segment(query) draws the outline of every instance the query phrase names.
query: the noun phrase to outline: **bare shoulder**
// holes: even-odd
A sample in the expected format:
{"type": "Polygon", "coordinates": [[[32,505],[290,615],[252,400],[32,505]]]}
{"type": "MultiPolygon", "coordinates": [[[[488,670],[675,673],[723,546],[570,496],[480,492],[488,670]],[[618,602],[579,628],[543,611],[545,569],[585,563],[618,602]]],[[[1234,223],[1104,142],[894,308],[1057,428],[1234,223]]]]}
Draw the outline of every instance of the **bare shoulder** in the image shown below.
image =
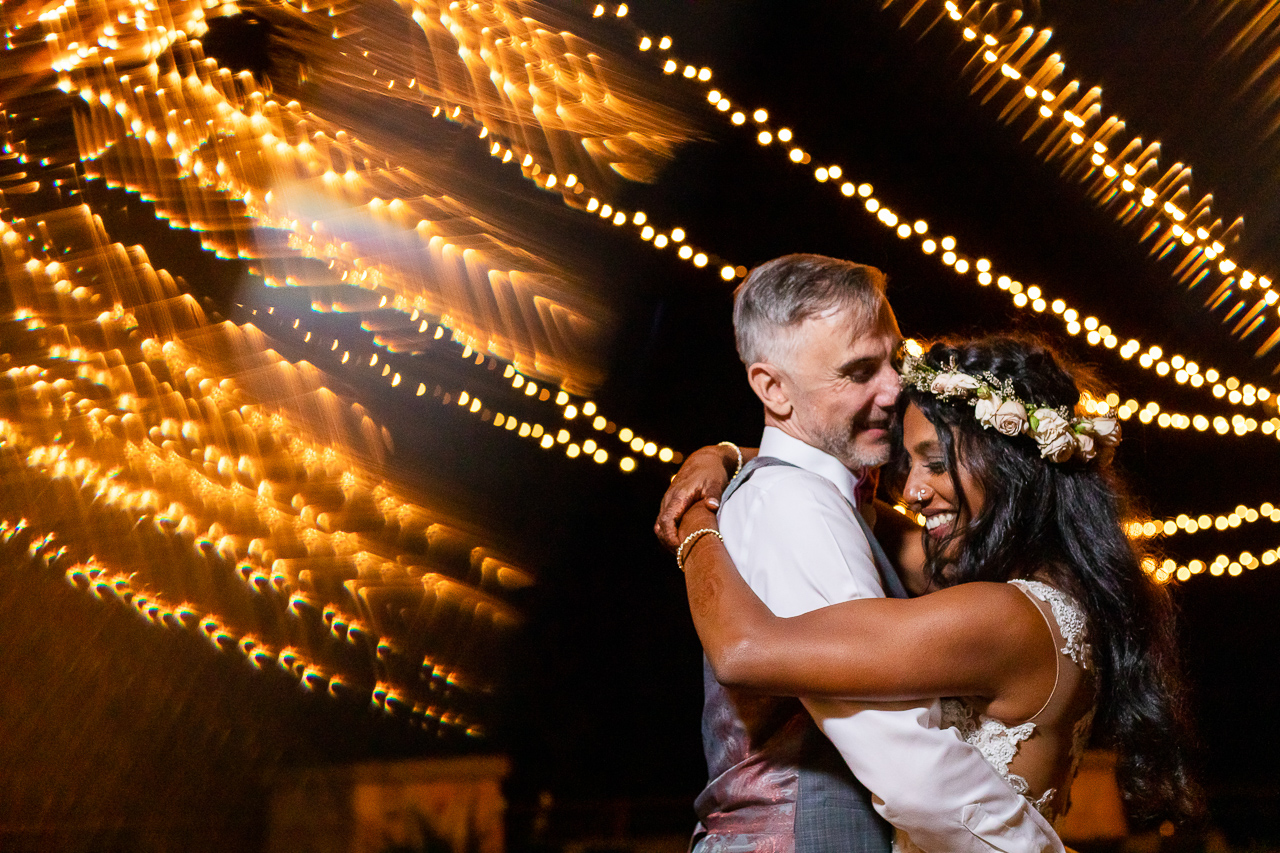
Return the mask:
{"type": "Polygon", "coordinates": [[[962,608],[968,610],[980,608],[1000,616],[1010,616],[1021,614],[1037,615],[1040,611],[1021,590],[1011,583],[980,581],[975,581],[944,588],[928,594],[922,598],[935,602],[940,606],[962,608]]]}
{"type": "Polygon", "coordinates": [[[935,591],[915,600],[934,618],[953,624],[962,622],[966,632],[976,643],[1021,652],[1023,644],[1042,637],[1047,630],[1041,610],[1014,584],[994,582],[971,582],[935,591]]]}

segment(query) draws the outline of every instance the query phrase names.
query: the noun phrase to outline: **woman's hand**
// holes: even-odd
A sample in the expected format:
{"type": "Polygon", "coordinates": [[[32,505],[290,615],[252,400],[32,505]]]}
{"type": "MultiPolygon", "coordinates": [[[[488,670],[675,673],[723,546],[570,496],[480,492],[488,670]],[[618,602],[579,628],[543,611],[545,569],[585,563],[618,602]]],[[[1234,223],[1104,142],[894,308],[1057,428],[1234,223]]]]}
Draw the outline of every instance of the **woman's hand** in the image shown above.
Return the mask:
{"type": "Polygon", "coordinates": [[[679,520],[678,537],[678,543],[697,530],[704,529],[719,530],[716,514],[709,501],[700,500],[687,509],[679,520]]]}
{"type": "Polygon", "coordinates": [[[655,533],[663,545],[674,554],[683,538],[677,534],[682,518],[692,505],[706,500],[712,509],[719,508],[719,499],[737,468],[738,456],[731,448],[720,445],[700,448],[687,458],[677,473],[663,498],[654,528],[655,533]]]}

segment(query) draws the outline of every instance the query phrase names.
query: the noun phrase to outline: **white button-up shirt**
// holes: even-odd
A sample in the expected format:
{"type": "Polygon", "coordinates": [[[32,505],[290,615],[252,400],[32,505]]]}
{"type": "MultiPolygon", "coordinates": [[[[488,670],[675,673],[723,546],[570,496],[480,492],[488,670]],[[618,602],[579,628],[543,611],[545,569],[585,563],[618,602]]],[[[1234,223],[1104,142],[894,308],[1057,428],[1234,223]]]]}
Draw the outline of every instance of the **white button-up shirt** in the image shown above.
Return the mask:
{"type": "MultiPolygon", "coordinates": [[[[876,809],[894,826],[908,833],[912,842],[927,853],[985,853],[993,849],[1012,853],[1062,853],[1064,847],[1045,819],[1005,782],[977,750],[961,740],[954,729],[939,729],[940,701],[864,703],[839,699],[801,699],[818,725],[838,749],[858,779],[872,792],[876,809]]],[[[868,542],[851,511],[858,479],[835,458],[772,427],[766,427],[759,452],[800,467],[774,466],[757,470],[724,505],[718,518],[726,547],[743,577],[774,613],[785,618],[849,599],[885,596],[868,542]]]]}

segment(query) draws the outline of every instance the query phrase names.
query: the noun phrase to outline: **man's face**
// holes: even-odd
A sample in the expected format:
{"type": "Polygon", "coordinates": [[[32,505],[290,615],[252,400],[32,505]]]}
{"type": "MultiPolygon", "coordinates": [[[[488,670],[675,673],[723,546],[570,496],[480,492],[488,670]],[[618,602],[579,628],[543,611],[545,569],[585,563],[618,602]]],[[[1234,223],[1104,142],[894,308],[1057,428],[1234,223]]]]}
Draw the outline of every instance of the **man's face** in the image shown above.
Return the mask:
{"type": "Polygon", "coordinates": [[[901,382],[892,360],[902,339],[894,317],[887,304],[870,326],[847,309],[832,309],[804,321],[791,331],[793,346],[780,369],[794,409],[787,432],[837,458],[851,469],[884,464],[890,455],[890,429],[901,382]]]}

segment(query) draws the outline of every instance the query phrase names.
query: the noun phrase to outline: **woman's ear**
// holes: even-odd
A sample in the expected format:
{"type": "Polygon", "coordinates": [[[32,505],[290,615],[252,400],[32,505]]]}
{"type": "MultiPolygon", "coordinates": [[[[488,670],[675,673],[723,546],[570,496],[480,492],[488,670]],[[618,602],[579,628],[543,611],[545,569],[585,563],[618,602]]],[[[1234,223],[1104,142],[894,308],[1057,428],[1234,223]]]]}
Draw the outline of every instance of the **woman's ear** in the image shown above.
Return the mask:
{"type": "Polygon", "coordinates": [[[776,419],[784,420],[790,417],[794,409],[785,375],[777,366],[767,362],[757,362],[750,365],[747,370],[749,384],[768,412],[776,419]]]}

